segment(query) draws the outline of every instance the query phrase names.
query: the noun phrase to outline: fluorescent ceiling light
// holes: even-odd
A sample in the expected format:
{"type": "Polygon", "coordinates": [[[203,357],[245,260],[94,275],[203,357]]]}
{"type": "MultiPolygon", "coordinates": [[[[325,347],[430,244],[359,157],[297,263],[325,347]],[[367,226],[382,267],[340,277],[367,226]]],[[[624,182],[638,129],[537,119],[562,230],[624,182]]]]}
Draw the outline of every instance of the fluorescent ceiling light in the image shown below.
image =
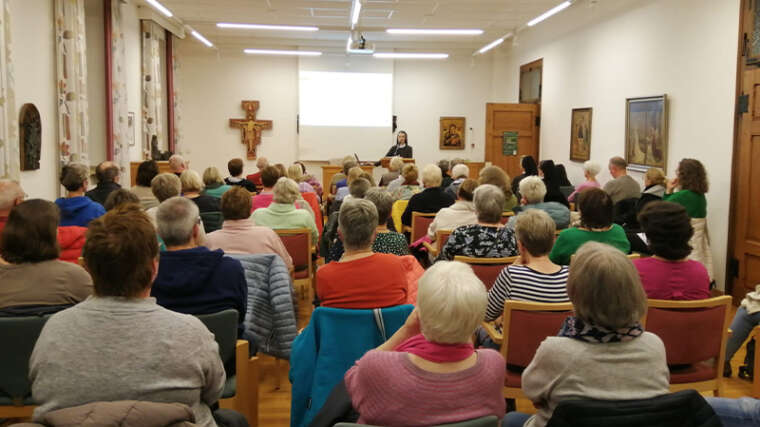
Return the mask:
{"type": "Polygon", "coordinates": [[[564,1],[564,2],[546,12],[527,23],[527,26],[533,26],[552,16],[561,11],[565,9],[571,5],[571,1],[564,1]]]}
{"type": "Polygon", "coordinates": [[[271,30],[294,31],[317,31],[320,29],[318,27],[308,26],[298,26],[276,25],[249,24],[237,23],[217,23],[217,28],[240,29],[263,30],[271,30]]]}
{"type": "Polygon", "coordinates": [[[191,33],[193,37],[194,37],[210,48],[214,46],[213,44],[202,35],[193,29],[191,33]]]}
{"type": "Polygon", "coordinates": [[[480,29],[387,29],[386,32],[390,34],[398,34],[421,35],[481,35],[484,31],[480,29]]]}
{"type": "Polygon", "coordinates": [[[314,51],[287,50],[280,50],[258,49],[245,49],[244,53],[248,54],[271,55],[286,55],[309,56],[318,56],[322,55],[322,52],[314,51]]]}
{"type": "Polygon", "coordinates": [[[146,0],[147,4],[148,3],[165,15],[167,17],[172,17],[173,15],[171,11],[156,0],[146,0]]]}
{"type": "Polygon", "coordinates": [[[444,53],[374,53],[373,56],[377,58],[388,59],[445,59],[449,57],[449,55],[444,53]]]}
{"type": "Polygon", "coordinates": [[[477,53],[482,54],[486,52],[503,43],[506,37],[502,37],[490,43],[482,48],[477,53]]]}
{"type": "Polygon", "coordinates": [[[353,2],[351,14],[351,29],[353,30],[357,24],[359,19],[360,14],[362,5],[360,0],[354,0],[353,2]]]}

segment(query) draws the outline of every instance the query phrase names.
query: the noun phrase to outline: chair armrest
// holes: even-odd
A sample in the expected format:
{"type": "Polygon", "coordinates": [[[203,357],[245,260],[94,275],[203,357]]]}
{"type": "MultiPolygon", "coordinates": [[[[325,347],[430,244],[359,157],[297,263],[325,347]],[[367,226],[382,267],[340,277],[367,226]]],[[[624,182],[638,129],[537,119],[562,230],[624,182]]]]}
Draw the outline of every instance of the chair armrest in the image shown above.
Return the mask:
{"type": "Polygon", "coordinates": [[[438,249],[428,242],[423,242],[423,246],[427,249],[428,253],[435,257],[436,256],[438,255],[438,249]]]}
{"type": "Polygon", "coordinates": [[[503,341],[503,336],[502,332],[498,331],[495,326],[493,322],[482,322],[481,324],[482,326],[488,334],[492,341],[497,344],[501,345],[503,341]]]}
{"type": "Polygon", "coordinates": [[[409,226],[405,226],[407,225],[403,226],[403,232],[407,232],[410,233],[412,232],[412,228],[409,226]]]}

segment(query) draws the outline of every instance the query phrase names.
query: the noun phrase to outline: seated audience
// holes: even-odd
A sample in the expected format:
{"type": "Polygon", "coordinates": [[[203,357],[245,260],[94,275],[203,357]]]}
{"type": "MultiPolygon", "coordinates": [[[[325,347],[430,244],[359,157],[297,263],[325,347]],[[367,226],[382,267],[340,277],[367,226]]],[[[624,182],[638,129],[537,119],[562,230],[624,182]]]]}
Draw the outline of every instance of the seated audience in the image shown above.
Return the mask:
{"type": "Polygon", "coordinates": [[[556,303],[568,301],[566,285],[568,274],[568,267],[555,264],[548,257],[554,243],[555,233],[555,224],[551,217],[544,211],[535,209],[529,209],[518,215],[515,225],[515,235],[520,257],[518,262],[503,269],[488,294],[488,304],[485,320],[490,321],[502,316],[505,300],[529,301],[547,303],[556,303]]]}
{"type": "Polygon", "coordinates": [[[438,167],[440,168],[442,175],[442,181],[440,187],[444,190],[453,183],[453,178],[449,175],[449,171],[451,166],[450,161],[443,159],[438,162],[438,167]]]}
{"type": "Polygon", "coordinates": [[[460,226],[454,230],[438,256],[437,260],[453,260],[456,255],[483,258],[495,258],[517,256],[517,247],[512,229],[503,226],[500,222],[505,199],[504,194],[499,187],[489,184],[481,184],[475,189],[473,198],[478,224],[460,226]]]}
{"type": "Polygon", "coordinates": [[[345,250],[340,260],[324,265],[316,271],[316,293],[321,305],[328,307],[360,309],[381,308],[404,304],[407,298],[407,283],[402,259],[394,255],[373,252],[372,248],[378,224],[378,213],[374,204],[368,200],[358,199],[349,199],[342,204],[339,215],[339,230],[345,250]]]}
{"type": "Polygon", "coordinates": [[[86,192],[85,195],[94,201],[102,205],[104,204],[106,199],[111,192],[121,188],[119,184],[120,171],[117,165],[110,161],[104,161],[97,166],[95,170],[96,177],[98,181],[96,188],[86,192]]]}
{"type": "Polygon", "coordinates": [[[299,189],[300,192],[305,193],[307,192],[316,193],[315,189],[306,181],[306,177],[304,176],[302,166],[299,164],[293,164],[288,168],[287,173],[287,177],[292,179],[298,183],[299,189]]]}
{"type": "Polygon", "coordinates": [[[641,189],[638,183],[631,177],[627,173],[627,169],[628,163],[621,157],[616,157],[610,158],[609,165],[609,171],[613,179],[605,184],[603,188],[610,196],[614,205],[624,200],[633,199],[639,199],[641,194],[641,189]]]}
{"type": "Polygon", "coordinates": [[[287,171],[285,167],[282,163],[278,163],[273,166],[278,170],[281,177],[286,177],[287,175],[287,171]]]}
{"type": "MultiPolygon", "coordinates": [[[[347,186],[339,187],[336,191],[334,199],[337,202],[341,202],[351,193],[349,188],[352,182],[362,177],[365,173],[360,167],[356,166],[349,170],[346,179],[347,186]]],[[[334,204],[330,206],[331,213],[336,212],[339,208],[340,204],[334,204]]]]}
{"type": "Polygon", "coordinates": [[[576,187],[574,191],[568,196],[567,200],[570,202],[574,202],[578,194],[587,188],[599,188],[601,187],[600,183],[596,180],[596,176],[598,175],[601,170],[601,166],[597,163],[589,160],[589,161],[584,162],[583,166],[584,172],[585,181],[576,187]]]}
{"type": "Polygon", "coordinates": [[[737,398],[739,399],[712,397],[706,397],[705,399],[711,406],[722,423],[723,427],[743,427],[760,425],[760,400],[747,397],[737,398]]]}
{"type": "Polygon", "coordinates": [[[652,202],[639,214],[639,220],[647,239],[649,248],[653,254],[653,257],[638,259],[633,261],[639,273],[641,281],[648,298],[670,300],[694,300],[710,298],[710,279],[704,266],[699,262],[687,259],[692,249],[688,243],[694,232],[687,213],[683,206],[670,202],[652,202]]]}
{"type": "Polygon", "coordinates": [[[179,178],[182,173],[188,168],[188,164],[183,157],[177,154],[173,154],[168,161],[168,165],[171,173],[175,174],[179,178]]]}
{"type": "Polygon", "coordinates": [[[486,293],[482,283],[466,264],[455,262],[441,262],[429,269],[419,281],[417,308],[408,318],[405,324],[385,343],[361,357],[345,375],[344,381],[353,407],[360,415],[358,423],[391,426],[397,425],[424,426],[448,424],[488,416],[502,417],[505,411],[505,402],[501,393],[504,382],[505,361],[495,350],[474,350],[471,340],[472,333],[482,320],[486,304],[486,293]]]}
{"type": "Polygon", "coordinates": [[[221,209],[224,219],[222,229],[209,233],[206,238],[206,245],[210,250],[220,249],[226,253],[261,254],[277,254],[282,258],[289,270],[293,268],[292,259],[278,235],[270,228],[255,225],[250,219],[251,199],[251,194],[241,186],[234,186],[221,197],[221,209]]]}
{"type": "Polygon", "coordinates": [[[524,155],[521,159],[521,166],[523,173],[517,176],[512,180],[511,184],[511,188],[517,199],[520,200],[519,184],[521,180],[529,176],[538,176],[538,170],[535,159],[529,155],[524,155]]]}
{"type": "Polygon", "coordinates": [[[434,242],[436,238],[436,232],[440,230],[453,230],[459,226],[478,223],[477,216],[473,202],[473,194],[478,184],[476,180],[472,179],[465,179],[458,187],[457,199],[454,204],[449,207],[442,208],[436,215],[432,223],[428,226],[427,236],[434,242]]]}
{"type": "Polygon", "coordinates": [[[152,179],[159,174],[158,164],[153,160],[143,161],[137,168],[136,185],[131,188],[131,191],[139,197],[141,206],[146,210],[158,206],[159,202],[152,193],[151,184],[152,179]]]}
{"type": "Polygon", "coordinates": [[[447,194],[448,194],[454,198],[456,198],[458,189],[464,180],[469,179],[469,168],[466,164],[462,163],[457,164],[452,166],[452,175],[453,181],[446,189],[447,194]]]}
{"type": "Polygon", "coordinates": [[[436,213],[442,209],[451,206],[454,202],[454,198],[447,194],[441,186],[442,175],[439,166],[430,164],[424,167],[422,173],[422,181],[424,189],[422,192],[415,194],[410,198],[407,206],[401,217],[402,225],[411,226],[412,222],[412,212],[427,213],[436,213]]]}
{"type": "Polygon", "coordinates": [[[197,205],[201,213],[206,212],[220,212],[219,200],[218,198],[201,194],[204,188],[202,179],[197,172],[188,168],[181,174],[180,179],[182,187],[182,196],[191,200],[197,205]]]}
{"type": "Polygon", "coordinates": [[[400,175],[401,168],[404,166],[403,158],[396,156],[390,159],[388,167],[388,172],[382,175],[379,186],[384,187],[388,186],[390,182],[398,178],[400,175]]]}
{"type": "MultiPolygon", "coordinates": [[[[160,203],[172,197],[179,196],[181,193],[182,187],[180,179],[174,173],[161,173],[153,178],[151,181],[151,190],[156,199],[160,203]]],[[[146,213],[153,224],[156,225],[156,212],[158,208],[158,205],[145,211],[146,213]]]]}
{"type": "Polygon", "coordinates": [[[563,196],[567,197],[574,192],[575,188],[569,180],[567,174],[564,164],[557,164],[555,168],[557,179],[559,186],[560,191],[563,195],[563,196]]]}
{"type": "Polygon", "coordinates": [[[344,157],[342,161],[342,171],[344,176],[340,179],[334,182],[331,189],[331,194],[335,194],[338,188],[347,186],[347,177],[350,170],[355,167],[358,167],[359,165],[354,156],[349,156],[344,157]]]}
{"type": "Polygon", "coordinates": [[[5,179],[0,179],[0,234],[7,223],[10,212],[14,207],[23,202],[26,195],[18,182],[5,179]]]}
{"type": "MultiPolygon", "coordinates": [[[[731,370],[730,361],[756,326],[760,324],[760,284],[757,284],[754,291],[746,294],[736,311],[730,327],[731,333],[726,344],[726,348],[724,370],[723,377],[731,377],[731,370]]],[[[739,376],[749,376],[749,372],[744,372],[740,369],[739,376]]],[[[760,374],[756,372],[752,372],[752,377],[760,374]]]]}
{"type": "Polygon", "coordinates": [[[110,211],[123,205],[129,204],[133,204],[140,205],[140,200],[138,196],[133,193],[129,190],[121,188],[110,193],[105,202],[104,207],[106,211],[110,211]]]}
{"type": "Polygon", "coordinates": [[[539,166],[539,175],[542,179],[546,188],[546,194],[544,197],[544,202],[557,202],[569,208],[569,203],[561,190],[560,177],[556,167],[552,160],[543,160],[539,166]]]}
{"type": "Polygon", "coordinates": [[[625,212],[616,212],[615,222],[622,225],[628,231],[635,232],[640,230],[640,226],[637,217],[648,204],[654,201],[661,201],[665,192],[665,183],[666,179],[661,169],[657,168],[649,168],[643,177],[645,188],[636,204],[634,209],[630,209],[625,212]]]}
{"type": "Polygon", "coordinates": [[[225,381],[225,373],[214,336],[197,318],[172,312],[158,306],[153,298],[149,298],[152,280],[157,271],[158,247],[154,229],[146,215],[133,209],[117,209],[94,221],[89,229],[84,254],[84,261],[94,281],[94,296],[73,307],[53,315],[44,326],[31,357],[29,374],[34,399],[39,405],[35,411],[35,420],[52,411],[98,401],[138,400],[160,402],[175,402],[187,405],[193,410],[197,426],[216,426],[211,409],[220,398],[225,381]]]}
{"type": "Polygon", "coordinates": [[[321,184],[317,178],[313,175],[308,173],[305,164],[300,162],[293,163],[298,165],[302,168],[303,181],[309,183],[315,191],[319,199],[321,200],[323,193],[323,189],[321,184]]]}
{"type": "Polygon", "coordinates": [[[223,194],[232,187],[229,185],[225,184],[218,169],[212,166],[205,169],[202,178],[204,186],[204,190],[202,191],[201,195],[209,196],[217,198],[221,198],[223,194]]]}
{"type": "Polygon", "coordinates": [[[273,188],[281,176],[278,169],[273,166],[266,166],[261,172],[262,189],[259,194],[253,196],[252,203],[252,213],[258,209],[267,207],[272,203],[273,197],[273,188]]]}
{"type": "Polygon", "coordinates": [[[581,193],[578,197],[577,206],[581,216],[581,226],[567,229],[560,233],[549,256],[554,264],[569,265],[573,254],[585,243],[589,241],[594,241],[608,244],[627,254],[630,250],[630,244],[622,227],[613,223],[613,207],[611,197],[602,189],[590,188],[581,193]]]}
{"type": "Polygon", "coordinates": [[[21,203],[12,209],[6,225],[0,234],[0,309],[15,308],[30,308],[40,306],[55,306],[74,305],[87,298],[92,292],[92,281],[89,274],[78,265],[58,260],[60,253],[58,237],[59,210],[54,203],[38,199],[33,199],[21,203]]]}
{"type": "Polygon", "coordinates": [[[479,184],[491,184],[496,186],[501,189],[504,195],[504,201],[503,212],[508,212],[512,211],[514,207],[518,205],[518,201],[512,192],[510,185],[510,179],[504,170],[497,166],[488,166],[481,170],[479,176],[479,184]]]}
{"type": "Polygon", "coordinates": [[[564,400],[575,399],[627,400],[651,398],[669,393],[669,375],[664,344],[660,338],[644,330],[639,322],[647,307],[647,301],[637,274],[630,260],[617,250],[603,244],[591,242],[581,247],[569,273],[567,289],[570,300],[573,304],[575,316],[567,317],[557,337],[547,337],[541,344],[531,362],[522,374],[522,390],[539,411],[533,416],[516,412],[508,413],[502,426],[542,427],[546,425],[557,405],[564,400]]]}
{"type": "Polygon", "coordinates": [[[418,178],[419,170],[415,164],[408,163],[403,166],[400,179],[393,182],[388,186],[388,190],[392,195],[395,200],[408,200],[415,194],[422,190],[419,185],[418,178]],[[395,187],[393,183],[399,183],[395,187]]]}
{"type": "Polygon", "coordinates": [[[60,210],[60,224],[63,226],[79,226],[86,227],[90,221],[103,215],[106,212],[102,205],[85,196],[85,192],[87,188],[89,171],[85,165],[73,163],[63,167],[61,172],[60,181],[61,185],[67,190],[67,195],[63,198],[58,198],[55,202],[58,206],[60,210]]]}
{"type": "Polygon", "coordinates": [[[174,197],[161,203],[157,212],[158,233],[166,246],[166,251],[161,254],[158,271],[151,290],[151,296],[155,297],[158,304],[170,310],[188,314],[206,314],[219,312],[229,308],[237,310],[239,318],[239,337],[242,333],[247,304],[247,284],[240,261],[224,256],[224,251],[218,250],[211,251],[200,245],[199,213],[197,205],[182,197],[174,197]]]}
{"type": "Polygon", "coordinates": [[[255,185],[257,186],[257,188],[262,186],[261,177],[261,173],[263,169],[269,166],[268,159],[264,157],[258,157],[256,162],[256,166],[258,170],[258,172],[246,176],[246,178],[255,185]]]}
{"type": "Polygon", "coordinates": [[[286,177],[281,177],[274,186],[272,196],[273,196],[272,203],[267,207],[255,210],[251,216],[256,225],[265,226],[274,229],[283,229],[306,228],[311,230],[312,241],[315,245],[318,240],[319,233],[312,213],[304,209],[297,209],[295,203],[301,196],[297,184],[293,180],[286,177]]]}
{"type": "MultiPolygon", "coordinates": [[[[568,208],[559,202],[553,201],[545,201],[546,187],[543,181],[537,176],[527,176],[520,181],[521,206],[514,209],[516,214],[529,209],[537,209],[546,212],[554,221],[557,229],[566,229],[570,224],[570,212],[568,208]]],[[[509,219],[507,226],[513,229],[516,219],[516,215],[509,219]]]]}
{"type": "Polygon", "coordinates": [[[228,185],[233,186],[241,186],[252,193],[256,193],[257,189],[255,184],[243,177],[243,160],[239,158],[229,160],[228,165],[228,169],[230,176],[223,181],[228,185]]]}

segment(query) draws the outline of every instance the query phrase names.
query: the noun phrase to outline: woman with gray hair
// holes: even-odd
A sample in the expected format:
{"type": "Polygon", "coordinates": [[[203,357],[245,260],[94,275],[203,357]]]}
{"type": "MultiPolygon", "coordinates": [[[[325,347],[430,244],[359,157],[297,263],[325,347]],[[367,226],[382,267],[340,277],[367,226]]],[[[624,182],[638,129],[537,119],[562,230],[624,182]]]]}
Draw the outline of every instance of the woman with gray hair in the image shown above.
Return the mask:
{"type": "Polygon", "coordinates": [[[656,335],[644,331],[639,320],[647,310],[647,300],[636,269],[630,260],[616,248],[596,242],[589,242],[581,247],[572,263],[567,284],[568,295],[574,307],[575,316],[566,319],[557,337],[548,337],[541,344],[532,361],[522,374],[522,390],[539,411],[534,416],[518,413],[510,413],[505,417],[504,426],[544,427],[557,406],[562,400],[577,399],[627,400],[651,398],[669,393],[669,376],[664,344],[656,335]]]}
{"type": "Polygon", "coordinates": [[[578,194],[585,189],[590,188],[599,188],[601,187],[600,183],[596,180],[596,177],[601,170],[601,166],[597,163],[589,160],[589,161],[584,162],[583,166],[584,172],[585,181],[576,187],[574,191],[568,197],[568,202],[574,202],[578,194]]]}
{"type": "Polygon", "coordinates": [[[282,176],[273,187],[273,201],[268,207],[256,209],[251,216],[256,225],[265,226],[274,229],[283,229],[306,228],[310,229],[312,241],[315,244],[318,240],[319,233],[313,215],[310,211],[303,209],[296,209],[295,202],[301,198],[301,196],[298,185],[294,180],[282,176]]]}
{"type": "Polygon", "coordinates": [[[440,253],[437,260],[453,260],[456,255],[483,258],[495,258],[516,256],[518,252],[513,230],[505,227],[500,222],[505,198],[504,194],[500,188],[491,184],[482,184],[475,189],[473,199],[478,220],[476,224],[460,226],[453,231],[440,253]]]}

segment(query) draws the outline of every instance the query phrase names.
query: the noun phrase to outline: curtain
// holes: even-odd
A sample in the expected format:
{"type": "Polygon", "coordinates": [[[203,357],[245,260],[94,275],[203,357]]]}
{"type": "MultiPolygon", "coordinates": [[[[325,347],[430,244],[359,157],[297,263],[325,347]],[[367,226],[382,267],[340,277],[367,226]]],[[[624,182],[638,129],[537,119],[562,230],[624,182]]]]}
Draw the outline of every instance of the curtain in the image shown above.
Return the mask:
{"type": "Polygon", "coordinates": [[[173,131],[174,135],[174,152],[182,154],[182,141],[181,126],[182,114],[180,92],[179,92],[181,73],[181,64],[179,60],[178,44],[176,38],[172,44],[172,53],[171,51],[173,68],[173,92],[170,96],[174,107],[174,127],[173,131]]]}
{"type": "Polygon", "coordinates": [[[146,159],[150,158],[151,150],[151,141],[155,136],[159,149],[163,146],[161,142],[162,137],[160,131],[162,127],[160,122],[162,109],[162,64],[160,51],[161,47],[161,42],[165,37],[165,30],[153,21],[142,20],[142,61],[143,89],[142,121],[143,125],[142,139],[143,143],[143,154],[146,159]]]}
{"type": "Polygon", "coordinates": [[[121,169],[123,174],[129,171],[128,108],[126,82],[126,55],[122,19],[121,0],[109,0],[111,4],[111,32],[112,74],[112,112],[113,134],[113,160],[121,169]]]}
{"type": "Polygon", "coordinates": [[[57,72],[58,106],[58,132],[60,161],[62,165],[71,162],[83,163],[89,167],[88,135],[89,128],[88,121],[87,78],[84,0],[55,0],[55,16],[57,72]]]}
{"type": "Polygon", "coordinates": [[[0,8],[2,8],[2,17],[0,21],[0,178],[19,180],[20,176],[20,158],[14,87],[14,79],[12,61],[12,50],[10,20],[9,0],[0,0],[0,8]]]}

